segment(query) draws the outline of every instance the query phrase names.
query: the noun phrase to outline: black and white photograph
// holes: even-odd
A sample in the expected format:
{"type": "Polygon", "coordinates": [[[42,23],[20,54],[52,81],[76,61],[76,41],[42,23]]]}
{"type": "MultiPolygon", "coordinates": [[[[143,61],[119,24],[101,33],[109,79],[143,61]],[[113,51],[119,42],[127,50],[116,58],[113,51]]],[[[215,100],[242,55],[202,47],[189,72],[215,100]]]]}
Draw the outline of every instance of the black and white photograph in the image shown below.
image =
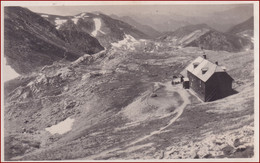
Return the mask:
{"type": "Polygon", "coordinates": [[[123,161],[195,162],[200,161],[251,162],[259,160],[259,2],[246,1],[234,2],[218,2],[202,1],[198,2],[138,1],[74,2],[70,1],[30,2],[1,2],[1,143],[1,161],[123,161]]]}

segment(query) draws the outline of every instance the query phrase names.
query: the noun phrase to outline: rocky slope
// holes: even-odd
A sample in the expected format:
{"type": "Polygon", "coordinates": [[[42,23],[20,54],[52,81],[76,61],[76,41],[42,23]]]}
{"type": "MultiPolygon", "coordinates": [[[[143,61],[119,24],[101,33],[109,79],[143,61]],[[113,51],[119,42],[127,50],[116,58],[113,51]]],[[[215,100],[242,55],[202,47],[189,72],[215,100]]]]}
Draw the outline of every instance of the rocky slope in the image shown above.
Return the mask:
{"type": "Polygon", "coordinates": [[[195,25],[191,25],[180,28],[173,32],[169,32],[167,33],[163,36],[158,39],[164,42],[172,43],[173,46],[188,47],[200,47],[204,49],[222,51],[237,52],[243,50],[249,46],[251,46],[251,42],[246,39],[243,38],[235,35],[219,32],[205,24],[199,24],[195,25]]]}
{"type": "MultiPolygon", "coordinates": [[[[50,53],[48,46],[50,41],[57,47],[65,48],[66,54],[77,49],[80,55],[72,59],[68,58],[55,60],[44,66],[36,73],[29,73],[8,81],[4,85],[4,160],[9,161],[70,160],[129,160],[188,159],[254,158],[258,155],[254,152],[254,119],[255,115],[254,104],[254,54],[252,50],[237,52],[226,52],[238,50],[233,39],[239,36],[232,36],[232,40],[222,33],[218,32],[204,24],[182,28],[175,33],[171,33],[157,40],[146,40],[142,39],[145,35],[126,23],[113,19],[99,13],[82,13],[78,15],[69,17],[63,17],[52,15],[35,15],[31,18],[31,12],[22,8],[10,8],[12,12],[7,13],[7,20],[14,23],[14,28],[8,24],[12,30],[17,29],[24,37],[24,31],[31,27],[25,40],[50,40],[45,44],[36,43],[33,47],[42,48],[47,54],[56,55],[57,53],[50,53]],[[207,103],[201,102],[193,92],[182,88],[182,85],[171,85],[172,75],[178,75],[193,59],[204,54],[212,61],[218,61],[219,65],[226,66],[228,72],[234,79],[233,87],[235,93],[223,99],[207,103]],[[88,44],[84,45],[80,40],[95,39],[89,35],[95,36],[103,44],[109,45],[105,50],[99,49],[93,51],[93,55],[83,53],[89,50],[88,44]],[[204,47],[203,52],[200,48],[191,46],[197,46],[204,47]],[[221,46],[224,51],[217,51],[221,46]],[[22,19],[25,14],[28,20],[22,19]],[[42,28],[43,23],[48,24],[42,28]],[[8,20],[8,15],[13,18],[8,20]]],[[[22,60],[12,58],[17,62],[22,60]]],[[[18,45],[24,45],[22,41],[18,45]]]]}
{"type": "Polygon", "coordinates": [[[147,46],[155,46],[155,42],[149,41],[137,41],[130,47],[114,47],[93,55],[85,55],[70,64],[62,61],[43,68],[40,74],[33,74],[29,76],[20,77],[14,81],[9,81],[5,86],[5,160],[65,160],[78,159],[82,160],[135,159],[211,158],[236,157],[250,158],[254,156],[253,148],[254,118],[254,98],[253,91],[254,87],[253,52],[251,51],[236,53],[205,51],[211,60],[218,60],[220,65],[226,66],[229,74],[235,79],[234,87],[238,93],[224,99],[209,103],[204,103],[199,100],[189,91],[182,89],[181,85],[173,86],[169,84],[172,76],[177,74],[192,60],[203,53],[200,49],[187,47],[177,50],[168,49],[166,44],[156,44],[159,50],[147,51],[147,46]],[[56,131],[51,134],[50,129],[54,126],[65,128],[72,126],[63,133],[56,131]],[[71,123],[60,126],[62,122],[71,123]]]}
{"type": "Polygon", "coordinates": [[[104,14],[100,13],[90,13],[84,12],[86,13],[81,13],[77,15],[64,17],[52,15],[41,14],[43,17],[53,23],[59,31],[66,31],[82,33],[86,33],[98,39],[98,41],[103,45],[101,46],[108,47],[112,45],[110,44],[121,40],[123,40],[126,34],[130,35],[137,39],[143,38],[147,38],[147,35],[140,31],[136,28],[126,23],[119,20],[114,19],[104,14]]]}
{"type": "Polygon", "coordinates": [[[165,35],[160,37],[159,39],[161,40],[175,43],[177,45],[184,45],[189,43],[193,41],[209,31],[213,29],[212,28],[205,24],[199,24],[195,25],[190,25],[179,28],[173,32],[166,32],[165,35]]]}
{"type": "Polygon", "coordinates": [[[229,29],[227,33],[233,34],[244,38],[252,42],[252,44],[250,48],[253,48],[254,38],[254,17],[252,17],[247,20],[241,23],[236,25],[229,29]]]}
{"type": "Polygon", "coordinates": [[[247,20],[254,15],[254,9],[253,5],[249,5],[245,6],[240,6],[236,7],[223,11],[213,13],[207,16],[206,20],[202,20],[211,26],[217,29],[222,32],[225,32],[234,26],[242,22],[247,20]]]}
{"type": "Polygon", "coordinates": [[[236,34],[249,30],[253,31],[254,29],[254,17],[250,17],[249,19],[241,23],[234,26],[230,29],[229,28],[228,33],[235,34],[236,34]]]}
{"type": "Polygon", "coordinates": [[[72,33],[64,31],[65,32],[60,32],[56,29],[54,25],[37,14],[32,12],[27,9],[20,7],[5,7],[4,12],[4,22],[5,27],[4,34],[5,55],[7,62],[16,72],[26,74],[24,73],[29,73],[38,69],[45,65],[49,65],[58,60],[65,59],[69,61],[72,61],[76,59],[86,53],[92,54],[97,52],[103,49],[103,48],[96,39],[88,35],[83,35],[79,33],[73,33],[73,35],[76,35],[81,38],[84,42],[79,46],[77,46],[77,42],[70,37],[72,33]]]}

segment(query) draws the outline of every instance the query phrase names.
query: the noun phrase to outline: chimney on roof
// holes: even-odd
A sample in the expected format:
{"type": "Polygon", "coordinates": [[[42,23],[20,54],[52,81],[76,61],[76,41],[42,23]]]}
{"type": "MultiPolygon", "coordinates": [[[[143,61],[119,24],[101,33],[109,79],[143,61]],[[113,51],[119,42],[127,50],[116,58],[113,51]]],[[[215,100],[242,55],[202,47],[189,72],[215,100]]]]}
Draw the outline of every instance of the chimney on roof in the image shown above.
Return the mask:
{"type": "Polygon", "coordinates": [[[224,70],[222,71],[226,71],[226,67],[225,66],[221,66],[221,68],[224,70]]]}
{"type": "Polygon", "coordinates": [[[194,70],[199,64],[199,62],[194,62],[193,64],[194,70]]]}
{"type": "Polygon", "coordinates": [[[215,64],[218,65],[218,61],[216,61],[215,64]]]}
{"type": "Polygon", "coordinates": [[[204,59],[208,59],[206,57],[206,54],[204,54],[203,57],[204,59]]]}
{"type": "Polygon", "coordinates": [[[201,69],[203,75],[204,74],[207,72],[208,68],[206,67],[205,67],[201,69]]]}

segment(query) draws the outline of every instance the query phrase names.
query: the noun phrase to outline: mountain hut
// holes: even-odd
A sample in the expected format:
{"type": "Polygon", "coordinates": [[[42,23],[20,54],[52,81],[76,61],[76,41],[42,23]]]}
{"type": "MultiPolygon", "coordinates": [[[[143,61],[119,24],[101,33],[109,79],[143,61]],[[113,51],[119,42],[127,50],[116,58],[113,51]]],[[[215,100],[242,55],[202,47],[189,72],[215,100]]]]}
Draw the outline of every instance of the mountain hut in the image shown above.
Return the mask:
{"type": "Polygon", "coordinates": [[[207,61],[206,55],[203,55],[203,57],[198,57],[187,66],[181,73],[182,76],[189,79],[189,82],[185,83],[185,87],[184,85],[182,86],[186,88],[191,88],[197,95],[200,99],[206,102],[209,101],[213,101],[218,99],[223,98],[229,95],[233,92],[232,87],[232,83],[234,79],[226,72],[226,68],[222,66],[219,66],[218,62],[213,63],[208,60],[207,61]],[[188,86],[187,87],[187,83],[190,85],[188,86]]]}

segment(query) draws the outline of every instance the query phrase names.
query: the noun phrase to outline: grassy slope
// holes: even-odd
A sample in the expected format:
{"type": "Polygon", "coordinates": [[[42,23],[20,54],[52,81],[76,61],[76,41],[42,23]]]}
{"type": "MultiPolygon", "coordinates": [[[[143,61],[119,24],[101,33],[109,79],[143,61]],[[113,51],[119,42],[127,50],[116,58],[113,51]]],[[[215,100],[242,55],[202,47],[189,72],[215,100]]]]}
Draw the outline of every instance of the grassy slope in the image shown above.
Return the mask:
{"type": "MultiPolygon", "coordinates": [[[[177,151],[185,151],[186,155],[177,154],[177,157],[195,157],[187,146],[202,147],[206,145],[195,145],[203,142],[204,138],[210,137],[209,132],[212,135],[233,134],[242,126],[253,126],[253,57],[252,52],[231,53],[206,51],[209,58],[218,59],[219,63],[225,65],[236,82],[235,86],[239,93],[225,99],[210,103],[200,103],[194,96],[190,96],[192,104],[185,108],[179,120],[161,132],[131,146],[130,143],[155,131],[162,127],[167,125],[170,119],[174,118],[175,114],[169,116],[149,119],[142,121],[133,122],[121,111],[148,90],[152,90],[153,82],[165,82],[171,80],[171,76],[179,72],[186,66],[188,62],[202,53],[195,48],[188,48],[172,51],[170,47],[164,47],[158,44],[158,52],[154,46],[146,47],[152,44],[138,46],[135,51],[128,51],[117,49],[108,51],[98,57],[90,59],[83,63],[68,66],[73,70],[73,75],[61,79],[54,74],[65,66],[60,63],[43,71],[54,83],[47,86],[49,90],[42,89],[39,93],[31,92],[32,96],[21,98],[22,94],[15,98],[10,93],[5,112],[5,138],[11,140],[4,150],[13,152],[7,153],[6,159],[17,156],[15,159],[21,160],[70,159],[116,159],[175,158],[171,155],[166,155],[169,150],[180,147],[177,151]],[[54,125],[68,117],[75,118],[73,129],[63,135],[51,135],[43,130],[48,126],[54,125]],[[154,53],[144,52],[150,48],[155,48],[154,53]],[[27,143],[17,141],[22,137],[27,143]],[[35,146],[38,142],[41,146],[35,146]],[[91,60],[96,60],[93,64],[91,60]]],[[[232,146],[233,150],[225,156],[234,157],[236,149],[232,146]]],[[[199,152],[199,157],[204,157],[205,153],[201,154],[200,150],[196,149],[192,151],[199,152]]],[[[244,135],[251,140],[253,134],[244,135]]],[[[227,146],[227,141],[223,140],[223,148],[227,146]]],[[[215,157],[223,157],[218,153],[213,155],[215,157]]],[[[239,138],[241,134],[233,136],[239,138]]],[[[41,89],[42,84],[36,88],[41,89]]],[[[26,92],[28,88],[21,89],[26,92]]],[[[212,150],[217,151],[213,145],[212,150]]],[[[155,108],[146,108],[150,110],[155,108]]]]}

